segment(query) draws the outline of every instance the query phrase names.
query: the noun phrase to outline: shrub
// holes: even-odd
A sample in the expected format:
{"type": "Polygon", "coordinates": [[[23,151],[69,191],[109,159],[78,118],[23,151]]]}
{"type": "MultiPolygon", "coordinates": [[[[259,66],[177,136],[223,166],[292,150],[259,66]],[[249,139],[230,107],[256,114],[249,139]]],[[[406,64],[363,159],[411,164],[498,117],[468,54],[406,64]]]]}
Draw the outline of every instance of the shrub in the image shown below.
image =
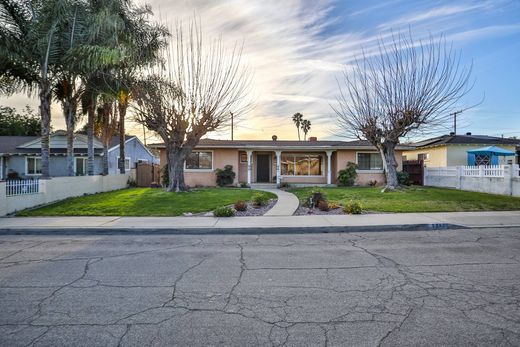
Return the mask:
{"type": "Polygon", "coordinates": [[[246,211],[247,209],[247,203],[244,201],[238,200],[234,205],[235,210],[238,211],[246,211]]]}
{"type": "Polygon", "coordinates": [[[225,164],[224,169],[216,169],[215,172],[217,177],[216,180],[218,186],[223,187],[232,184],[234,180],[236,175],[233,171],[233,169],[232,165],[226,165],[225,164]]]}
{"type": "Polygon", "coordinates": [[[378,182],[376,181],[378,180],[370,180],[368,183],[368,185],[372,187],[376,186],[378,182]]]}
{"type": "Polygon", "coordinates": [[[322,201],[319,202],[318,205],[317,204],[319,210],[324,211],[329,211],[329,205],[327,201],[322,200],[322,201]]]}
{"type": "Polygon", "coordinates": [[[397,178],[400,185],[410,185],[411,183],[408,172],[403,171],[401,171],[397,173],[397,178]]]}
{"type": "Polygon", "coordinates": [[[348,162],[346,168],[344,169],[339,171],[338,178],[338,185],[343,186],[350,186],[354,185],[355,180],[357,177],[357,164],[356,164],[352,162],[348,162]]]}
{"type": "Polygon", "coordinates": [[[281,182],[280,184],[280,188],[289,188],[290,184],[289,186],[289,183],[285,182],[281,182]]]}
{"type": "Polygon", "coordinates": [[[312,190],[309,197],[307,199],[307,207],[312,208],[316,207],[322,201],[326,201],[326,196],[323,192],[318,189],[314,190],[312,190]]]}
{"type": "Polygon", "coordinates": [[[231,217],[235,215],[235,210],[229,207],[225,206],[221,207],[216,208],[213,212],[213,215],[216,217],[231,217]]]}
{"type": "Polygon", "coordinates": [[[334,201],[329,201],[328,204],[329,209],[336,209],[340,207],[340,204],[338,202],[334,201]]]}
{"type": "Polygon", "coordinates": [[[130,177],[129,177],[127,181],[128,188],[129,187],[137,187],[137,183],[136,180],[135,180],[130,177]]]}
{"type": "Polygon", "coordinates": [[[243,188],[249,188],[249,185],[245,182],[240,182],[240,187],[243,188]]]}
{"type": "Polygon", "coordinates": [[[161,183],[163,187],[168,187],[169,185],[169,174],[168,165],[164,165],[161,170],[161,183]]]}
{"type": "Polygon", "coordinates": [[[262,193],[258,193],[253,196],[251,201],[252,201],[255,206],[262,206],[267,205],[267,204],[269,201],[269,197],[266,195],[262,193]]]}
{"type": "Polygon", "coordinates": [[[361,214],[362,212],[362,206],[359,202],[355,201],[351,201],[347,203],[346,203],[343,209],[344,212],[348,214],[361,214]]]}

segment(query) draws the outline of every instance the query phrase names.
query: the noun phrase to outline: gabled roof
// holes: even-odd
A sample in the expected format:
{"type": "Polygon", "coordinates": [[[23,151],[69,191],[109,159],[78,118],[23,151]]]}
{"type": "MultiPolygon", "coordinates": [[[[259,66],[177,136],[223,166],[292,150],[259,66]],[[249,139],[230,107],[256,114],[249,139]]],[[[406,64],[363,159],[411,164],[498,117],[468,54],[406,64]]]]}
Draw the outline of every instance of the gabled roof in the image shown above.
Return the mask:
{"type": "Polygon", "coordinates": [[[484,135],[444,135],[437,137],[429,139],[410,144],[415,147],[420,148],[444,145],[460,144],[462,145],[466,144],[471,145],[471,144],[488,145],[520,145],[520,140],[516,139],[512,139],[499,137],[495,137],[484,135]]]}
{"type": "MultiPolygon", "coordinates": [[[[218,148],[257,149],[275,149],[279,148],[294,149],[324,149],[374,149],[374,146],[366,140],[344,141],[305,141],[283,140],[233,140],[201,139],[196,147],[201,148],[218,148]]],[[[149,145],[150,148],[165,148],[164,143],[158,143],[149,145]]],[[[410,147],[401,145],[397,149],[407,149],[410,147]]]]}

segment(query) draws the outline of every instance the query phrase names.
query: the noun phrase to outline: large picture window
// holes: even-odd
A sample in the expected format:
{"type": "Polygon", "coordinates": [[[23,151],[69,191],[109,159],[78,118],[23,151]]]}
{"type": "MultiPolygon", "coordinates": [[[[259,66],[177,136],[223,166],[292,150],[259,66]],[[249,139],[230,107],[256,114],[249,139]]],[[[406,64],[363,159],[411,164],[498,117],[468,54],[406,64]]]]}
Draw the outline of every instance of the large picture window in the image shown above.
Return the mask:
{"type": "Polygon", "coordinates": [[[383,170],[383,164],[381,156],[379,153],[357,153],[357,159],[358,169],[361,170],[383,170]]]}
{"type": "Polygon", "coordinates": [[[186,159],[186,163],[185,168],[191,170],[212,170],[212,152],[208,151],[195,151],[190,153],[186,159]]]}
{"type": "Polygon", "coordinates": [[[29,175],[40,175],[42,174],[42,170],[41,166],[42,164],[41,157],[27,157],[26,160],[26,174],[29,175]]]}
{"type": "Polygon", "coordinates": [[[288,176],[319,176],[323,175],[323,156],[319,155],[293,154],[281,154],[281,175],[288,176]]]}

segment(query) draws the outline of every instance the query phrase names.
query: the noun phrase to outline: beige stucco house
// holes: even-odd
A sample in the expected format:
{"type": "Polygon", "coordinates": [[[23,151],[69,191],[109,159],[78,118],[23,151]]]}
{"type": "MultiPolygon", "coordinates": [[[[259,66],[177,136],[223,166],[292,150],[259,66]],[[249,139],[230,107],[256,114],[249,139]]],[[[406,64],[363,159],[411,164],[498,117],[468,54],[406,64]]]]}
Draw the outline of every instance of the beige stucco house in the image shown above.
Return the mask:
{"type": "MultiPolygon", "coordinates": [[[[403,160],[423,160],[425,166],[432,167],[462,166],[465,165],[481,165],[478,158],[468,154],[467,151],[488,146],[496,146],[516,153],[518,144],[520,146],[520,140],[480,135],[473,135],[469,132],[464,135],[456,135],[452,133],[411,144],[415,149],[404,149],[403,156],[403,160]]],[[[490,164],[500,164],[504,165],[510,163],[518,163],[517,158],[511,157],[498,157],[494,158],[486,158],[490,164]]]]}
{"type": "MultiPolygon", "coordinates": [[[[185,181],[188,186],[212,186],[216,185],[215,169],[222,168],[226,165],[232,165],[236,175],[235,183],[243,182],[248,184],[263,183],[278,184],[282,183],[308,185],[319,185],[336,184],[339,170],[344,169],[348,162],[354,162],[358,164],[358,172],[357,185],[365,185],[374,180],[380,184],[384,183],[385,179],[381,157],[374,147],[366,141],[319,141],[314,137],[307,141],[253,140],[224,140],[202,139],[185,163],[185,181]]],[[[161,166],[166,165],[166,153],[163,143],[149,146],[160,150],[160,158],[161,166]]],[[[407,147],[402,146],[397,148],[396,155],[400,170],[402,166],[402,150],[407,147]]]]}

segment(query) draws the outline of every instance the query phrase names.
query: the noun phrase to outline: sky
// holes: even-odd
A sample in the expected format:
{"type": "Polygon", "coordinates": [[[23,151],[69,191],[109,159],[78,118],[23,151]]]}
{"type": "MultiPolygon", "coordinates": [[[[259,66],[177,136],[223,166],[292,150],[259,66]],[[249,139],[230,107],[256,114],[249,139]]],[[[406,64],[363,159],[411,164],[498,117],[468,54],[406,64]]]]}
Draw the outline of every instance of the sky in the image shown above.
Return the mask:
{"type": "MultiPolygon", "coordinates": [[[[492,0],[488,1],[452,0],[389,0],[385,1],[363,0],[330,1],[326,0],[303,1],[299,0],[238,0],[220,1],[198,0],[149,0],[158,20],[172,26],[177,20],[190,20],[195,16],[199,19],[205,40],[221,37],[225,45],[231,47],[236,43],[244,45],[244,60],[254,73],[251,94],[255,107],[241,118],[235,128],[235,139],[269,139],[276,134],[280,140],[297,139],[297,131],[290,117],[298,111],[313,123],[309,135],[324,139],[344,139],[331,106],[335,103],[339,92],[337,80],[345,69],[363,51],[370,51],[375,48],[379,39],[386,41],[396,32],[410,30],[415,40],[444,35],[462,55],[462,64],[473,64],[472,77],[474,81],[474,88],[460,103],[460,108],[483,102],[459,115],[457,132],[500,136],[520,136],[520,0],[492,0]]],[[[21,107],[27,104],[37,107],[37,102],[21,95],[0,99],[0,104],[21,107]]],[[[53,122],[55,130],[64,127],[63,117],[58,106],[53,104],[53,122]]],[[[213,138],[230,139],[230,128],[208,135],[213,138]]],[[[141,127],[129,122],[127,127],[133,133],[142,137],[141,127]]]]}

